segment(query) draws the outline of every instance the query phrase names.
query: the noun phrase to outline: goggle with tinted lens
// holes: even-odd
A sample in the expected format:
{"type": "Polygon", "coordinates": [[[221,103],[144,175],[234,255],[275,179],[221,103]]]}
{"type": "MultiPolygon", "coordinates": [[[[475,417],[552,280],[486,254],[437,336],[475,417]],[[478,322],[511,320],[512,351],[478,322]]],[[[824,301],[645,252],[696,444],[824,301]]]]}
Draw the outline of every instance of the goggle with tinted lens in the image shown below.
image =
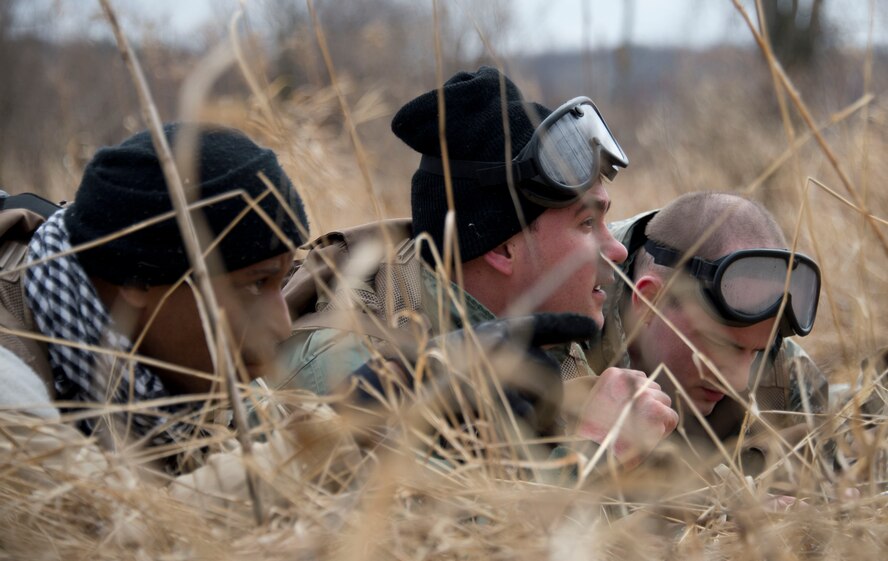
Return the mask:
{"type": "MultiPolygon", "coordinates": [[[[781,336],[806,335],[812,330],[818,306],[821,280],[819,267],[812,259],[804,255],[781,249],[749,249],[736,251],[712,262],[696,256],[685,261],[685,269],[692,276],[700,280],[703,293],[726,325],[749,326],[775,316],[783,299],[788,266],[792,263],[786,304],[780,328],[781,336]]],[[[678,250],[648,239],[644,247],[658,265],[673,267],[681,261],[683,253],[678,250]]]]}
{"type": "MultiPolygon", "coordinates": [[[[594,103],[588,97],[577,97],[559,107],[543,120],[521,152],[510,163],[450,160],[451,177],[473,179],[483,186],[508,185],[509,168],[515,184],[526,198],[545,207],[556,208],[569,206],[593,186],[601,175],[612,181],[620,168],[628,167],[628,158],[613,135],[594,103]]],[[[419,167],[424,171],[444,176],[441,158],[423,154],[419,167]]]]}

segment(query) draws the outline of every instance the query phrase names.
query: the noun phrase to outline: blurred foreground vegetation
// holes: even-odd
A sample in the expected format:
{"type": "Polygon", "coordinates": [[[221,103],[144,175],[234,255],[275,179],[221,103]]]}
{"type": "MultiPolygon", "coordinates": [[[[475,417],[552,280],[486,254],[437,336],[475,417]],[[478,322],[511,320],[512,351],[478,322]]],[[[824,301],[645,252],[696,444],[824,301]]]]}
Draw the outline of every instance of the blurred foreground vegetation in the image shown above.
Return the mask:
{"type": "MultiPolygon", "coordinates": [[[[881,558],[888,543],[883,445],[888,424],[876,414],[864,428],[853,405],[835,416],[831,429],[840,441],[854,433],[861,461],[831,481],[816,458],[789,475],[791,493],[808,501],[785,512],[763,508],[773,480],[743,480],[723,472],[721,482],[707,486],[697,480],[679,487],[677,474],[640,471],[587,490],[567,491],[492,476],[485,466],[471,466],[453,475],[383,456],[361,496],[330,496],[307,485],[289,490],[292,506],[266,528],[253,528],[248,513],[200,514],[142,487],[104,487],[98,482],[75,482],[53,496],[6,496],[9,505],[31,505],[3,512],[23,528],[40,527],[60,551],[83,558],[136,550],[142,558],[531,559],[798,559],[881,558]],[[677,483],[673,493],[654,484],[677,483]],[[843,499],[849,486],[859,493],[843,499]]],[[[624,46],[618,49],[519,56],[496,50],[509,28],[509,3],[492,2],[475,16],[489,47],[480,47],[476,31],[453,4],[443,3],[441,16],[441,76],[483,64],[502,64],[530,98],[552,106],[577,95],[590,95],[599,105],[633,162],[610,188],[616,220],[693,190],[738,190],[766,203],[790,234],[799,229],[799,249],[820,261],[825,281],[818,323],[803,345],[834,382],[855,382],[861,360],[888,343],[888,249],[866,222],[859,212],[823,187],[849,197],[823,150],[813,141],[796,105],[774,86],[773,74],[757,47],[724,47],[702,51],[624,46]]],[[[201,110],[202,118],[238,127],[275,149],[309,206],[313,234],[375,219],[374,199],[386,217],[409,215],[409,179],[419,159],[388,132],[389,119],[402,103],[437,85],[432,9],[393,0],[361,0],[348,7],[319,1],[319,14],[335,69],[335,83],[322,57],[309,13],[303,7],[257,2],[233,25],[241,54],[216,81],[201,110]],[[351,137],[337,93],[341,92],[358,132],[359,148],[351,137]]],[[[96,149],[143,128],[133,88],[115,46],[101,37],[52,35],[54,9],[69,3],[50,3],[44,12],[10,0],[0,0],[0,187],[10,192],[35,191],[55,200],[72,198],[83,168],[96,149]]],[[[788,64],[786,70],[870,214],[888,218],[888,96],[888,51],[825,46],[801,63],[788,64]]],[[[135,20],[123,20],[138,41],[138,51],[163,119],[177,119],[182,85],[205,68],[207,55],[215,45],[232,40],[226,18],[187,41],[166,41],[163,29],[141,28],[135,20]]],[[[0,553],[0,558],[22,556],[23,551],[0,553]]],[[[84,26],[99,25],[87,13],[84,26]]]]}

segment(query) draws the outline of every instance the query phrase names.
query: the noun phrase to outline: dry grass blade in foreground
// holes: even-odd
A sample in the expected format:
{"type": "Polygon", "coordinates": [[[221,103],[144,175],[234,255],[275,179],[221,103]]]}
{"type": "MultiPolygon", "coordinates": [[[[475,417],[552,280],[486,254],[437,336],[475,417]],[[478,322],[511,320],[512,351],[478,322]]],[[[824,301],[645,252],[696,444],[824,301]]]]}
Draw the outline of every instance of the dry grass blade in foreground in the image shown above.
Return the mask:
{"type": "MultiPolygon", "coordinates": [[[[816,430],[793,441],[765,440],[775,453],[755,478],[744,477],[732,447],[723,455],[699,457],[679,446],[664,445],[643,467],[622,472],[605,453],[583,481],[572,476],[584,472],[592,454],[549,457],[550,442],[535,437],[505,410],[499,388],[509,380],[501,372],[528,372],[521,355],[490,355],[470,338],[466,345],[430,350],[421,339],[415,372],[428,378],[438,369],[454,373],[429,387],[384,395],[385,408],[347,409],[329,425],[310,417],[283,423],[274,412],[344,399],[339,395],[324,399],[298,392],[257,392],[249,398],[267,412],[265,423],[249,431],[254,437],[284,433],[293,443],[294,454],[271,465],[253,465],[267,520],[260,527],[253,523],[253,503],[243,496],[182,498],[181,490],[149,469],[154,455],[132,445],[108,454],[66,432],[60,439],[53,424],[0,413],[0,520],[0,558],[9,559],[457,559],[882,559],[888,542],[888,417],[883,407],[888,365],[872,359],[861,374],[861,389],[826,413],[815,415],[816,430]],[[336,448],[348,449],[353,439],[374,444],[356,463],[339,463],[336,448]],[[49,444],[36,453],[33,444],[42,438],[49,444]]],[[[884,256],[876,230],[888,213],[888,200],[880,189],[871,190],[863,204],[846,205],[818,195],[820,188],[807,191],[816,222],[801,234],[801,243],[820,243],[832,318],[823,313],[814,335],[803,343],[836,380],[857,380],[859,359],[886,342],[884,256]],[[845,271],[862,271],[849,281],[845,271]]],[[[367,170],[348,175],[347,146],[332,134],[317,146],[323,119],[345,103],[346,80],[339,78],[336,89],[297,93],[289,101],[273,99],[224,115],[238,127],[263,133],[281,152],[311,200],[319,223],[341,225],[375,218],[348,207],[349,195],[367,197],[367,170]]],[[[872,155],[884,152],[885,102],[876,92],[870,117],[855,140],[835,148],[848,163],[861,160],[855,146],[865,144],[872,155]]],[[[806,178],[788,177],[778,163],[772,178],[759,184],[795,225],[801,203],[796,189],[806,178]]],[[[639,194],[619,202],[627,214],[680,192],[665,190],[659,179],[645,183],[644,172],[613,187],[639,194]]],[[[798,167],[807,177],[827,174],[821,155],[797,147],[798,167]]],[[[756,138],[755,124],[742,122],[748,144],[763,143],[782,155],[786,142],[783,138],[756,138]]],[[[226,429],[192,442],[193,450],[217,447],[232,437],[226,429]]],[[[866,168],[872,186],[888,178],[886,163],[872,160],[866,168]]],[[[331,299],[356,271],[343,270],[329,287],[331,299]]],[[[813,180],[833,190],[835,180],[829,176],[813,180]]],[[[703,176],[717,176],[714,166],[693,171],[703,176]]],[[[253,94],[267,93],[254,80],[253,94]]],[[[203,111],[226,114],[218,105],[203,111]]],[[[87,414],[106,413],[99,404],[87,414]]]]}

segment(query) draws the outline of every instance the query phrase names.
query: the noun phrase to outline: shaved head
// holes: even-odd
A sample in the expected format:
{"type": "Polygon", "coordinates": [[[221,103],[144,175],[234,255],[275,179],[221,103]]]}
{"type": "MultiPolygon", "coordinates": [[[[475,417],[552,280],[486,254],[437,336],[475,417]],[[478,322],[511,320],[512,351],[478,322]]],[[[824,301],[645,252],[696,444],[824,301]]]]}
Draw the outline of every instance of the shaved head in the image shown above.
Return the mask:
{"type": "MultiPolygon", "coordinates": [[[[665,244],[683,252],[693,249],[693,254],[708,260],[713,260],[740,249],[761,248],[787,248],[786,238],[770,212],[758,203],[735,195],[709,192],[695,192],[680,196],[662,209],[653,217],[647,226],[645,233],[649,239],[665,244]]],[[[642,249],[638,256],[635,270],[636,276],[647,271],[663,273],[648,254],[642,249]]]]}
{"type": "MultiPolygon", "coordinates": [[[[649,373],[662,365],[673,375],[663,382],[664,391],[674,399],[682,399],[694,404],[702,415],[710,415],[720,401],[732,392],[743,392],[749,384],[751,367],[756,356],[772,347],[776,317],[765,318],[752,325],[733,325],[725,319],[701,289],[704,285],[682,269],[657,265],[643,247],[638,250],[633,278],[634,291],[621,300],[621,315],[627,338],[627,345],[632,367],[649,373]],[[657,314],[650,313],[650,301],[659,309],[657,314]],[[709,358],[709,364],[700,363],[700,355],[709,358]]],[[[772,215],[759,204],[741,197],[724,193],[698,192],[681,196],[659,211],[648,223],[645,232],[648,239],[670,246],[687,257],[698,257],[712,262],[741,249],[786,249],[786,238],[772,215]]],[[[751,284],[748,290],[755,291],[757,285],[751,284]]]]}

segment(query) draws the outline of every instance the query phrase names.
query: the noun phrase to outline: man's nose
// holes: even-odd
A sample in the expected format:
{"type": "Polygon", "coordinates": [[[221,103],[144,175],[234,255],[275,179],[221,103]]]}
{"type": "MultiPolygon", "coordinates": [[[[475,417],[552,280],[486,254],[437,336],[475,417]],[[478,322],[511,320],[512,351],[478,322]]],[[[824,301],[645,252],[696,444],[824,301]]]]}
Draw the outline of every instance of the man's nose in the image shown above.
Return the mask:
{"type": "Polygon", "coordinates": [[[291,333],[291,320],[288,307],[285,300],[282,292],[277,292],[270,303],[267,311],[266,318],[269,333],[276,343],[280,343],[289,337],[291,333]]]}
{"type": "Polygon", "coordinates": [[[605,239],[601,240],[600,247],[601,254],[617,264],[622,263],[627,259],[628,253],[626,247],[615,238],[608,229],[605,239]]]}
{"type": "Polygon", "coordinates": [[[722,366],[721,371],[722,375],[725,376],[726,380],[734,390],[739,392],[745,389],[749,382],[754,357],[754,353],[749,352],[722,366]]]}

